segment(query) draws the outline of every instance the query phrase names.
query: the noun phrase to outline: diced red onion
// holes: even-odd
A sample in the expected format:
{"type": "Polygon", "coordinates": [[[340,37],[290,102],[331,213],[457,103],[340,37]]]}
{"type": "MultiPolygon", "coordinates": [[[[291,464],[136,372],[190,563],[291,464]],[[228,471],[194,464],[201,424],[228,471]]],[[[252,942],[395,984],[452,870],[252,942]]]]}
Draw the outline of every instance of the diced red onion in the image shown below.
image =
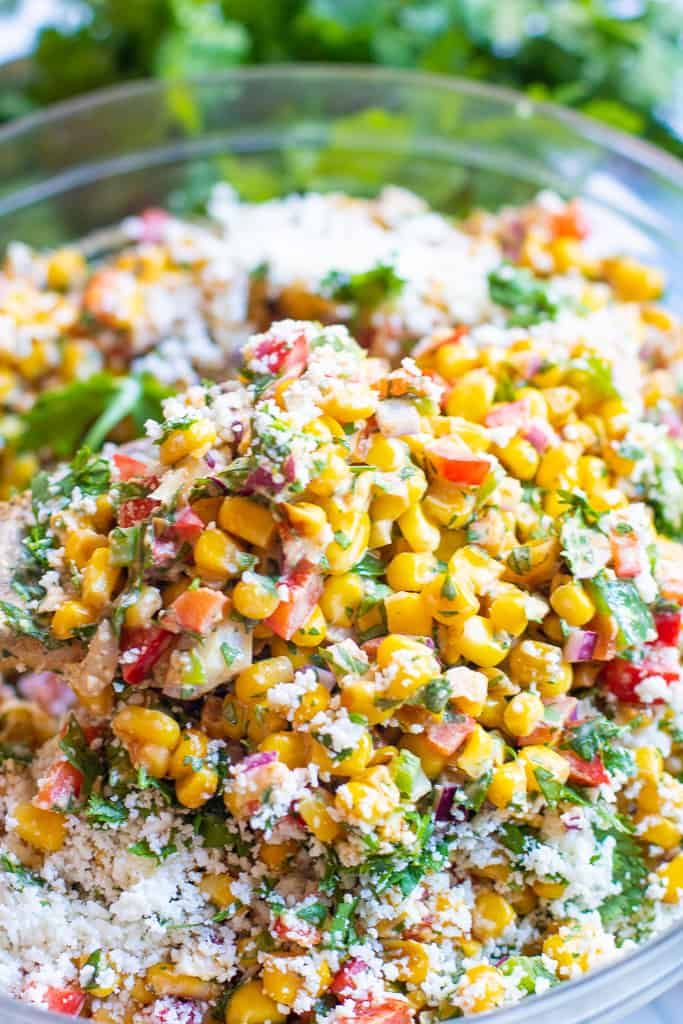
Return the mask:
{"type": "Polygon", "coordinates": [[[239,765],[240,771],[252,771],[271,763],[277,760],[277,752],[273,751],[263,751],[246,757],[239,765]]]}
{"type": "Polygon", "coordinates": [[[435,821],[446,821],[450,819],[454,796],[456,791],[456,785],[445,785],[441,790],[435,810],[435,821]]]}
{"type": "Polygon", "coordinates": [[[548,430],[541,425],[538,421],[534,421],[527,426],[523,433],[524,438],[531,443],[538,453],[542,453],[548,448],[551,442],[551,436],[548,430]]]}
{"type": "Polygon", "coordinates": [[[208,451],[204,456],[205,464],[211,469],[215,468],[216,464],[216,457],[212,451],[208,451]]]}
{"type": "Polygon", "coordinates": [[[588,661],[592,660],[595,650],[598,637],[597,632],[590,630],[583,630],[577,629],[572,632],[568,638],[564,646],[564,657],[566,661],[572,663],[588,661]]]}

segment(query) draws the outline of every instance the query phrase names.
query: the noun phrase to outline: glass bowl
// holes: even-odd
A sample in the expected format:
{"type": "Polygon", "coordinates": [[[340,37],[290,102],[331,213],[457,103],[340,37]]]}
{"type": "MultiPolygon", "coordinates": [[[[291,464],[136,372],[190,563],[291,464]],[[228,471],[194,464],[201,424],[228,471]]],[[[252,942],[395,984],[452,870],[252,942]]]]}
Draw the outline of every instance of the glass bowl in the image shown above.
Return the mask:
{"type": "MultiPolygon", "coordinates": [[[[535,103],[513,92],[445,77],[378,69],[309,66],[242,69],[188,83],[135,83],[59,105],[0,129],[0,249],[14,238],[42,247],[93,234],[97,246],[99,230],[148,205],[168,205],[180,214],[198,210],[217,180],[230,180],[245,199],[258,200],[299,189],[340,190],[371,196],[387,182],[411,188],[444,212],[459,213],[477,204],[488,208],[527,201],[542,188],[582,197],[599,223],[608,248],[637,255],[666,269],[669,281],[668,304],[683,311],[683,164],[654,148],[557,107],[535,103]]],[[[610,1024],[647,1002],[683,977],[682,931],[676,927],[612,965],[522,1004],[475,1018],[499,1024],[610,1024]]],[[[5,1024],[54,1024],[65,1019],[0,996],[0,1020],[5,1024]]]]}

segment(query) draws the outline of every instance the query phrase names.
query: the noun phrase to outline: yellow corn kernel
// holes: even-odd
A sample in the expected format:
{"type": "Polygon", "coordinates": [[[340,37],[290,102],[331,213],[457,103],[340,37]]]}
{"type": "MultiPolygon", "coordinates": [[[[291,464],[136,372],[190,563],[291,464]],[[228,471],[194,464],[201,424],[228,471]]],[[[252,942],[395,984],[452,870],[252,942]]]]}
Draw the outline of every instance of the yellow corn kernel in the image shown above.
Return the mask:
{"type": "Polygon", "coordinates": [[[292,636],[292,642],[303,648],[309,648],[317,646],[322,643],[326,636],[327,630],[327,625],[325,618],[319,605],[316,605],[304,623],[292,636]]]}
{"type": "Polygon", "coordinates": [[[293,769],[305,767],[310,762],[311,748],[311,740],[308,734],[301,732],[278,732],[272,734],[264,739],[259,746],[259,750],[268,752],[275,751],[278,755],[278,759],[289,768],[293,769]]]}
{"type": "Polygon", "coordinates": [[[516,919],[515,911],[507,901],[497,893],[490,891],[483,891],[476,895],[473,916],[472,933],[477,940],[483,942],[500,937],[503,933],[516,919]]]}
{"type": "Polygon", "coordinates": [[[64,602],[55,612],[51,621],[51,631],[58,640],[66,640],[73,636],[76,630],[92,624],[97,618],[97,613],[91,608],[85,606],[81,601],[71,600],[64,602]]]}
{"type": "Polygon", "coordinates": [[[16,822],[15,831],[21,840],[38,850],[49,853],[55,852],[63,846],[66,834],[65,816],[57,812],[35,807],[31,802],[17,804],[13,811],[13,816],[16,822]]]}
{"type": "Polygon", "coordinates": [[[324,585],[323,593],[320,600],[320,607],[325,620],[332,625],[349,628],[353,625],[353,618],[364,597],[364,590],[362,578],[356,574],[350,572],[327,578],[324,585]]]}
{"type": "Polygon", "coordinates": [[[458,991],[461,1002],[466,1012],[475,1014],[495,1009],[502,1003],[505,995],[505,985],[502,974],[497,968],[484,964],[477,964],[467,970],[458,983],[458,991]]]}
{"type": "Polygon", "coordinates": [[[659,782],[662,776],[663,768],[663,757],[661,752],[658,748],[651,746],[642,746],[633,751],[638,777],[642,779],[655,784],[659,782]]]}
{"type": "Polygon", "coordinates": [[[319,537],[327,524],[327,518],[323,509],[318,505],[307,502],[300,502],[296,504],[287,504],[283,505],[290,523],[301,533],[308,537],[315,538],[319,537]]]}
{"type": "Polygon", "coordinates": [[[286,964],[289,958],[284,957],[271,957],[265,961],[262,972],[262,981],[264,994],[279,1004],[292,1006],[304,984],[304,978],[294,970],[287,969],[286,964]]]}
{"type": "Polygon", "coordinates": [[[496,638],[491,621],[479,615],[471,615],[455,623],[449,631],[449,636],[455,648],[462,657],[478,666],[486,668],[492,667],[500,663],[505,657],[508,651],[508,646],[504,641],[496,638]]]}
{"type": "Polygon", "coordinates": [[[158,996],[173,996],[181,998],[206,1001],[216,998],[220,988],[216,983],[207,981],[194,976],[178,972],[172,963],[159,963],[147,969],[145,977],[146,985],[158,996]]]}
{"type": "Polygon", "coordinates": [[[317,764],[321,771],[335,775],[348,776],[357,776],[362,774],[368,766],[373,753],[373,741],[369,732],[365,731],[359,735],[353,750],[343,757],[339,756],[333,757],[324,745],[313,739],[312,744],[312,761],[317,764]]]}
{"type": "Polygon", "coordinates": [[[435,779],[440,776],[447,766],[448,760],[444,755],[438,753],[428,741],[425,734],[404,734],[401,739],[400,745],[402,749],[407,749],[417,756],[420,760],[422,768],[429,779],[435,779]]]}
{"type": "Polygon", "coordinates": [[[330,445],[328,449],[320,449],[320,458],[325,460],[324,468],[309,482],[308,490],[319,497],[328,497],[345,487],[350,481],[351,473],[345,458],[330,445]]]}
{"type": "Polygon", "coordinates": [[[287,725],[287,719],[277,712],[271,709],[266,702],[253,701],[248,704],[246,714],[246,738],[252,744],[259,744],[271,733],[284,730],[287,725]]]}
{"type": "Polygon", "coordinates": [[[0,368],[0,399],[5,399],[14,389],[18,382],[18,377],[13,371],[4,368],[0,368]]]}
{"type": "Polygon", "coordinates": [[[175,788],[176,796],[180,804],[187,808],[194,809],[198,808],[210,800],[216,792],[219,780],[217,772],[209,767],[202,767],[176,780],[175,788]]]}
{"type": "Polygon", "coordinates": [[[431,616],[444,625],[450,625],[454,623],[458,616],[465,616],[474,615],[479,609],[479,601],[474,593],[470,580],[466,578],[459,577],[450,571],[436,575],[424,586],[421,595],[422,599],[431,616]]]}
{"type": "Polygon", "coordinates": [[[430,961],[429,952],[424,943],[414,940],[403,940],[398,939],[384,941],[384,947],[388,960],[394,963],[397,969],[397,981],[408,982],[418,985],[425,981],[430,968],[430,961]]]}
{"type": "Polygon", "coordinates": [[[528,596],[522,591],[512,586],[504,589],[493,598],[489,608],[489,617],[494,630],[506,632],[515,637],[520,636],[529,624],[526,609],[528,596]]]}
{"type": "Polygon", "coordinates": [[[111,599],[122,573],[122,569],[111,562],[111,553],[109,547],[98,547],[91,555],[83,571],[81,594],[83,602],[86,606],[97,611],[104,609],[111,599]]]}
{"type": "Polygon", "coordinates": [[[547,450],[542,457],[536,476],[536,485],[550,489],[557,488],[566,477],[573,469],[580,454],[574,446],[565,443],[557,445],[547,450]]]}
{"type": "Polygon", "coordinates": [[[367,824],[377,824],[386,818],[400,804],[400,793],[386,765],[379,765],[370,768],[364,773],[339,787],[335,795],[335,806],[340,814],[350,816],[355,819],[359,819],[367,824]]]}
{"type": "Polygon", "coordinates": [[[329,572],[334,575],[346,573],[362,558],[368,546],[370,531],[370,516],[366,513],[361,513],[355,517],[355,521],[349,531],[336,531],[334,540],[327,546],[326,553],[329,565],[329,572]]]}
{"type": "Polygon", "coordinates": [[[436,573],[436,559],[431,552],[404,551],[395,555],[386,567],[386,576],[388,584],[395,590],[420,592],[436,573]]]}
{"type": "Polygon", "coordinates": [[[96,549],[107,547],[107,538],[103,535],[89,529],[81,529],[71,531],[65,541],[64,548],[66,560],[74,563],[78,569],[83,569],[96,549]]]}
{"type": "Polygon", "coordinates": [[[72,247],[64,247],[53,252],[48,259],[46,269],[46,279],[49,288],[58,291],[64,291],[82,281],[86,271],[86,263],[83,254],[78,250],[72,247]]]}
{"type": "Polygon", "coordinates": [[[439,528],[431,522],[425,514],[423,506],[417,502],[399,517],[398,524],[404,537],[414,552],[433,552],[438,548],[441,537],[439,528]]]}
{"type": "Polygon", "coordinates": [[[575,388],[563,386],[545,388],[544,392],[548,413],[548,418],[554,426],[559,426],[567,422],[580,400],[580,394],[575,388]]]}
{"type": "Polygon", "coordinates": [[[294,673],[291,661],[285,656],[279,656],[254,663],[240,672],[235,681],[235,696],[242,702],[248,702],[260,699],[266,696],[269,688],[279,683],[293,681],[294,673]]]}
{"type": "Polygon", "coordinates": [[[517,760],[497,766],[494,770],[487,794],[487,799],[499,809],[504,809],[511,806],[518,806],[523,802],[526,795],[527,787],[526,771],[523,763],[517,760]]]}
{"type": "Polygon", "coordinates": [[[596,963],[604,949],[601,943],[602,930],[592,922],[580,923],[572,921],[560,927],[559,931],[545,939],[542,952],[557,963],[557,973],[560,978],[574,978],[579,973],[583,973],[596,963]]]}
{"type": "Polygon", "coordinates": [[[238,497],[224,498],[219,511],[218,523],[225,531],[238,537],[257,547],[267,547],[271,542],[275,532],[276,524],[272,514],[268,508],[248,498],[238,497]]]}
{"type": "Polygon", "coordinates": [[[180,729],[177,722],[169,715],[158,710],[132,705],[127,705],[116,714],[112,722],[112,728],[114,732],[124,745],[135,744],[150,744],[164,748],[170,753],[176,746],[180,739],[180,729]]]}
{"type": "Polygon", "coordinates": [[[364,385],[355,384],[351,386],[338,386],[330,395],[325,397],[323,408],[326,413],[342,424],[366,419],[372,415],[376,410],[379,398],[378,394],[370,388],[364,385]]]}
{"type": "Polygon", "coordinates": [[[466,492],[456,486],[440,480],[433,480],[423,502],[425,512],[438,523],[453,530],[463,527],[471,520],[476,504],[476,498],[474,494],[466,492]]]}
{"type": "Polygon", "coordinates": [[[657,873],[666,885],[666,889],[662,897],[663,902],[670,904],[678,903],[683,895],[683,854],[678,854],[669,862],[659,868],[657,873]]]}
{"type": "Polygon", "coordinates": [[[521,686],[535,686],[542,697],[549,698],[562,695],[570,690],[573,679],[572,666],[563,660],[562,649],[553,645],[525,639],[514,647],[510,653],[508,668],[511,679],[521,686]]]}
{"type": "Polygon", "coordinates": [[[579,627],[590,621],[595,614],[596,609],[592,601],[580,583],[575,581],[560,585],[551,593],[550,603],[554,611],[571,626],[579,627]]]}
{"type": "Polygon", "coordinates": [[[254,620],[263,620],[273,614],[279,603],[279,598],[275,590],[257,578],[253,579],[238,581],[232,593],[233,606],[241,615],[254,620]]]}
{"type": "Polygon", "coordinates": [[[439,663],[426,645],[411,638],[392,633],[382,640],[377,649],[377,663],[380,669],[386,669],[392,663],[392,673],[387,685],[384,696],[391,700],[406,700],[415,693],[431,679],[437,677],[440,673],[439,663]]]}
{"type": "Polygon", "coordinates": [[[403,591],[398,591],[385,598],[384,605],[386,615],[387,627],[390,633],[399,633],[417,636],[430,636],[432,626],[432,618],[422,599],[420,594],[403,591]]]}
{"type": "Polygon", "coordinates": [[[143,585],[140,589],[134,603],[127,606],[124,617],[124,622],[127,628],[147,628],[151,623],[153,617],[163,604],[161,594],[155,586],[143,585]]]}
{"type": "Polygon", "coordinates": [[[464,374],[476,367],[480,358],[480,352],[475,346],[464,339],[456,342],[451,342],[441,345],[437,350],[435,357],[435,367],[438,373],[449,383],[457,381],[464,374]]]}
{"type": "Polygon", "coordinates": [[[610,257],[602,260],[602,271],[607,281],[622,300],[632,302],[646,302],[654,300],[660,296],[664,288],[664,277],[660,270],[646,265],[627,257],[610,257]]]}
{"type": "Polygon", "coordinates": [[[198,730],[192,729],[183,730],[180,740],[173,751],[169,763],[168,773],[171,778],[178,779],[190,774],[194,771],[193,763],[201,760],[206,757],[208,746],[208,739],[206,735],[198,730]]]}
{"type": "Polygon", "coordinates": [[[533,889],[536,895],[543,899],[552,900],[559,899],[562,895],[567,886],[567,883],[560,881],[555,882],[551,881],[536,880],[533,884],[533,889]]]}
{"type": "Polygon", "coordinates": [[[234,895],[232,889],[233,880],[230,875],[223,873],[206,873],[200,881],[199,887],[200,891],[216,906],[222,909],[226,909],[232,906],[236,906],[239,902],[234,895]]]}
{"type": "Polygon", "coordinates": [[[386,721],[393,716],[393,708],[380,706],[376,701],[381,697],[374,682],[366,678],[350,678],[342,683],[342,704],[349,712],[365,716],[370,725],[376,725],[386,721]]]}
{"type": "Polygon", "coordinates": [[[366,456],[366,463],[384,472],[395,472],[408,462],[408,453],[405,443],[397,439],[391,438],[386,438],[382,435],[377,433],[372,435],[366,456]]]}
{"type": "Polygon", "coordinates": [[[661,847],[666,850],[672,849],[680,844],[682,836],[681,831],[675,823],[661,815],[655,814],[649,814],[644,817],[640,814],[637,819],[640,825],[645,826],[637,828],[637,833],[641,839],[648,843],[661,847]]]}
{"type": "Polygon", "coordinates": [[[532,480],[539,466],[539,454],[530,442],[520,437],[514,437],[507,445],[498,452],[500,460],[508,471],[516,478],[525,481],[532,480]]]}
{"type": "Polygon", "coordinates": [[[190,455],[197,459],[202,458],[215,442],[217,437],[215,428],[211,422],[205,418],[199,418],[184,429],[176,429],[171,432],[160,445],[159,454],[160,461],[166,465],[173,464],[190,455]]]}
{"type": "Polygon", "coordinates": [[[494,759],[496,751],[493,736],[479,725],[477,724],[469,735],[462,751],[456,759],[457,766],[469,777],[473,779],[479,778],[487,771],[494,759]]]}
{"type": "Polygon", "coordinates": [[[520,750],[519,759],[524,765],[527,776],[527,785],[530,792],[539,792],[540,788],[536,775],[536,770],[541,769],[545,772],[549,773],[553,781],[563,784],[568,780],[570,767],[569,762],[560,754],[551,748],[540,745],[529,745],[520,750]]]}
{"type": "Polygon", "coordinates": [[[503,715],[503,721],[506,731],[514,737],[521,737],[529,735],[543,719],[545,707],[539,696],[532,692],[523,692],[513,696],[506,706],[503,715]]]}
{"type": "Polygon", "coordinates": [[[327,844],[336,840],[342,834],[342,829],[339,823],[332,816],[329,809],[332,803],[332,797],[323,789],[309,794],[297,802],[296,809],[298,814],[302,819],[311,833],[321,842],[327,844]]]}
{"type": "Polygon", "coordinates": [[[481,422],[492,407],[496,390],[496,381],[493,375],[486,370],[474,369],[464,374],[453,387],[448,395],[446,403],[446,411],[449,416],[458,416],[477,423],[481,422]]]}
{"type": "Polygon", "coordinates": [[[235,542],[219,529],[210,528],[203,531],[195,543],[193,552],[195,564],[200,574],[212,580],[221,581],[239,575],[241,571],[239,557],[241,550],[235,542]]]}
{"type": "Polygon", "coordinates": [[[298,844],[293,840],[289,840],[282,843],[262,843],[259,848],[258,855],[260,860],[272,871],[280,871],[296,854],[298,850],[298,844]]]}
{"type": "Polygon", "coordinates": [[[260,982],[253,980],[245,983],[235,990],[230,997],[226,1007],[225,1018],[225,1024],[284,1024],[287,1018],[287,1014],[279,1010],[277,1002],[265,993],[263,986],[260,982]]]}

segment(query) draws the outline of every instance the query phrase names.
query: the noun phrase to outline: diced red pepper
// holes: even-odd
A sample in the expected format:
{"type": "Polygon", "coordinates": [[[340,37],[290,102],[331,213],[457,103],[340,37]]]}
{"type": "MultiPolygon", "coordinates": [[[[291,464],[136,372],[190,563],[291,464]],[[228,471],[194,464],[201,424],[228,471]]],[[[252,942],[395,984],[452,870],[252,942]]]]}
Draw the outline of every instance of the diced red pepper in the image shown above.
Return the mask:
{"type": "Polygon", "coordinates": [[[394,998],[389,998],[380,1003],[365,1005],[360,1003],[354,1011],[353,1024],[410,1024],[414,1019],[414,1009],[405,1000],[394,998]]]}
{"type": "Polygon", "coordinates": [[[120,479],[126,481],[133,478],[144,477],[149,467],[145,462],[123,453],[117,453],[113,455],[112,459],[118,471],[120,479]]]}
{"type": "Polygon", "coordinates": [[[193,543],[203,531],[205,525],[202,519],[188,506],[183,509],[176,517],[171,530],[183,541],[189,543],[193,543]]]}
{"type": "Polygon", "coordinates": [[[221,620],[227,601],[226,596],[219,591],[201,587],[194,590],[186,590],[177,597],[171,607],[176,620],[181,628],[200,635],[206,635],[221,620]]]}
{"type": "Polygon", "coordinates": [[[304,920],[291,920],[285,921],[282,917],[278,917],[271,928],[275,936],[283,942],[292,943],[304,948],[309,949],[318,945],[321,939],[321,934],[318,928],[304,920]]]}
{"type": "Polygon", "coordinates": [[[86,999],[86,995],[82,990],[65,988],[47,987],[45,994],[45,1004],[46,1008],[53,1012],[65,1015],[76,1016],[80,1015],[85,1005],[86,999]]]}
{"type": "Polygon", "coordinates": [[[451,482],[465,486],[477,486],[481,484],[491,470],[491,463],[489,459],[470,452],[453,438],[447,437],[442,437],[428,444],[425,449],[428,459],[434,467],[438,475],[451,482]]]}
{"type": "Polygon", "coordinates": [[[161,506],[158,500],[148,497],[143,498],[134,498],[123,502],[118,511],[118,522],[121,527],[129,527],[137,524],[147,519],[161,506]]]}
{"type": "Polygon", "coordinates": [[[126,652],[135,649],[139,651],[135,660],[122,662],[122,673],[124,681],[130,685],[136,685],[148,678],[157,662],[174,638],[172,633],[157,627],[124,630],[122,648],[126,652]]]}
{"type": "Polygon", "coordinates": [[[359,975],[368,970],[368,965],[362,960],[358,958],[349,958],[334,975],[329,987],[331,993],[339,997],[346,998],[353,998],[353,994],[358,982],[359,975]]]}
{"type": "Polygon", "coordinates": [[[292,340],[268,336],[257,345],[251,358],[256,359],[267,368],[268,373],[293,376],[300,374],[305,367],[308,357],[308,340],[303,332],[292,340]]]}
{"type": "Polygon", "coordinates": [[[572,201],[566,205],[561,212],[553,214],[551,224],[554,237],[569,237],[577,239],[584,239],[590,234],[590,226],[579,203],[572,201]]]}
{"type": "Polygon", "coordinates": [[[289,597],[281,601],[274,613],[265,621],[272,631],[285,640],[290,640],[296,632],[307,620],[321,596],[323,587],[322,574],[319,569],[304,558],[291,572],[281,579],[280,583],[287,586],[289,597]]]}
{"type": "Polygon", "coordinates": [[[673,611],[659,612],[654,615],[654,620],[659,642],[665,645],[676,646],[680,643],[681,631],[682,611],[680,609],[673,611]]]}
{"type": "MultiPolygon", "coordinates": [[[[650,677],[657,676],[661,677],[669,684],[678,680],[680,676],[679,654],[676,647],[653,644],[645,645],[643,658],[638,662],[616,657],[605,666],[602,673],[602,680],[607,689],[619,699],[629,703],[641,703],[636,687],[650,677]]],[[[652,703],[663,703],[660,699],[652,703]]]]}
{"type": "Polygon", "coordinates": [[[463,744],[474,728],[475,720],[469,716],[463,716],[462,720],[450,722],[434,722],[427,725],[426,734],[429,744],[439,753],[447,757],[452,756],[463,744]]]}
{"type": "Polygon", "coordinates": [[[67,760],[57,760],[49,769],[32,801],[35,806],[45,809],[63,811],[67,809],[73,800],[78,799],[83,783],[83,774],[67,760]]]}
{"type": "Polygon", "coordinates": [[[634,578],[642,572],[644,567],[644,562],[642,546],[635,531],[624,533],[613,531],[610,535],[610,540],[615,573],[620,578],[634,578]]]}
{"type": "Polygon", "coordinates": [[[595,787],[609,782],[609,778],[599,753],[590,761],[585,760],[571,750],[562,749],[561,754],[569,762],[570,768],[569,781],[582,786],[595,787]]]}
{"type": "Polygon", "coordinates": [[[18,681],[17,688],[22,696],[34,702],[43,710],[49,714],[60,718],[67,709],[75,703],[75,694],[62,677],[51,671],[40,671],[25,674],[18,681]]]}

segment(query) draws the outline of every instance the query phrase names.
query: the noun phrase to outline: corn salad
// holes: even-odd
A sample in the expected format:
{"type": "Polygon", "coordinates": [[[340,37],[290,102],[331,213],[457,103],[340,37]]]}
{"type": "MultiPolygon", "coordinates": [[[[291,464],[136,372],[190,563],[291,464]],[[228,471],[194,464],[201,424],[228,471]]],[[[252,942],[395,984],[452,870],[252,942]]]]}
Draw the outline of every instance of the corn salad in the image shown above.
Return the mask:
{"type": "Polygon", "coordinates": [[[659,274],[630,260],[591,258],[578,205],[547,202],[470,220],[464,227],[499,257],[485,275],[489,313],[478,323],[431,324],[406,357],[387,343],[388,306],[379,322],[282,319],[245,340],[236,379],[198,382],[163,401],[163,416],[132,443],[111,442],[34,476],[30,493],[5,507],[4,522],[15,530],[6,584],[0,579],[4,665],[25,674],[1,692],[0,986],[13,996],[68,1015],[114,1024],[427,1024],[485,1012],[549,990],[636,948],[681,915],[683,907],[683,688],[680,653],[683,594],[683,480],[679,396],[673,382],[681,328],[658,304],[659,274]]]}

